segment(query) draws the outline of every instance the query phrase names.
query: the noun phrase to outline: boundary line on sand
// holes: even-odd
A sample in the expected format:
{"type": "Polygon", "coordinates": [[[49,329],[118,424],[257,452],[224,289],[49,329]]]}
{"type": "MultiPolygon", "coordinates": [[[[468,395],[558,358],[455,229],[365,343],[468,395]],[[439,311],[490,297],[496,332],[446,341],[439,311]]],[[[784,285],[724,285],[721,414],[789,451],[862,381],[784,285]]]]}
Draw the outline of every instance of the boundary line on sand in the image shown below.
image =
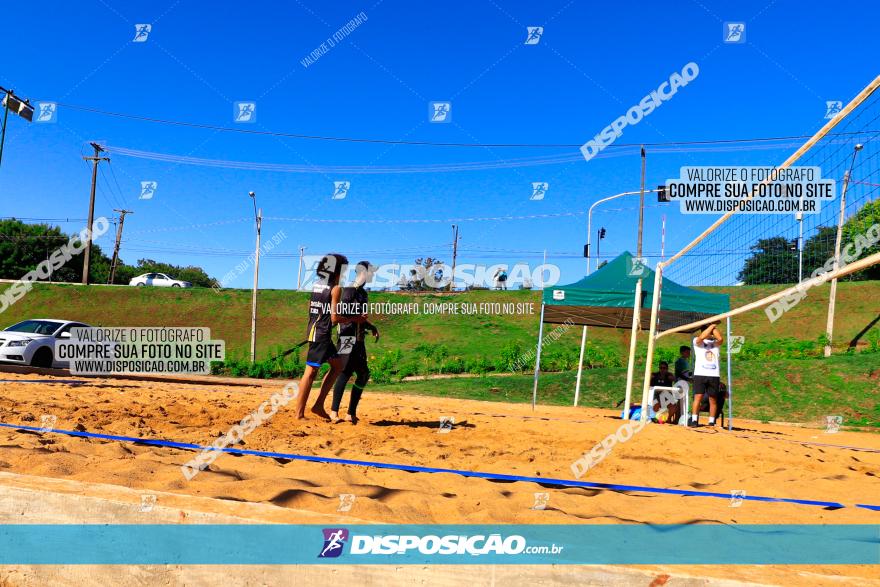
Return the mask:
{"type": "MultiPolygon", "coordinates": [[[[38,427],[4,423],[0,422],[0,427],[39,433],[52,433],[85,438],[90,438],[191,450],[212,450],[234,454],[256,456],[277,459],[297,460],[330,464],[338,464],[371,467],[421,473],[446,473],[495,481],[512,482],[524,482],[556,486],[630,492],[639,492],[696,497],[708,497],[730,499],[731,494],[689,490],[618,484],[523,476],[464,470],[438,468],[396,464],[374,461],[366,461],[263,451],[258,451],[225,447],[221,449],[215,447],[157,439],[150,439],[58,429],[44,430],[38,427]]],[[[829,501],[747,495],[741,497],[745,501],[771,502],[822,507],[828,509],[840,509],[848,507],[838,502],[829,501]]],[[[880,505],[855,504],[856,507],[880,511],[880,505]]]]}

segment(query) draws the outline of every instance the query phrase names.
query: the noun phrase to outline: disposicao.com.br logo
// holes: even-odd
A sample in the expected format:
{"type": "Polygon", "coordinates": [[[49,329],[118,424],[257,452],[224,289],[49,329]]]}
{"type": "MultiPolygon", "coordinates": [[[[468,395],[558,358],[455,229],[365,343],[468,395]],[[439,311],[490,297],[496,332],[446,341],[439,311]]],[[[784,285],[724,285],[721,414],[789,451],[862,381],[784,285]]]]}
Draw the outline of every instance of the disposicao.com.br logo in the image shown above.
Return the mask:
{"type": "Polygon", "coordinates": [[[523,536],[514,534],[505,537],[498,533],[469,535],[452,534],[439,536],[431,534],[423,535],[368,535],[356,534],[350,535],[346,528],[324,528],[323,533],[323,545],[317,558],[336,558],[343,554],[347,543],[349,555],[405,555],[410,554],[433,555],[469,555],[473,556],[490,555],[560,555],[564,547],[555,545],[529,546],[523,536]]]}

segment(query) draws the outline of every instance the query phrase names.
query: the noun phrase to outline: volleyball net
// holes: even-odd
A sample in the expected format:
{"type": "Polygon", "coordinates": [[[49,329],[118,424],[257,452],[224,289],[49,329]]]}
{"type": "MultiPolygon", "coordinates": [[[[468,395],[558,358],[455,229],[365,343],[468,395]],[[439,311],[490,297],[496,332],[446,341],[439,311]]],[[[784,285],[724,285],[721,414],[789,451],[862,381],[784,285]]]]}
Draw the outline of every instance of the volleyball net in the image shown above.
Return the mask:
{"type": "Polygon", "coordinates": [[[681,177],[668,183],[672,201],[678,200],[682,212],[696,214],[714,208],[729,208],[696,237],[667,260],[656,265],[642,406],[645,414],[655,344],[659,338],[676,333],[692,333],[706,326],[746,312],[762,310],[773,323],[801,300],[809,289],[831,283],[824,353],[829,356],[833,342],[834,307],[838,280],[880,279],[880,90],[880,75],[847,104],[829,103],[828,122],[779,165],[681,169],[681,177]],[[673,325],[657,320],[663,308],[663,277],[686,286],[715,286],[754,285],[762,298],[745,302],[746,296],[734,296],[729,312],[689,322],[684,319],[673,325]]]}

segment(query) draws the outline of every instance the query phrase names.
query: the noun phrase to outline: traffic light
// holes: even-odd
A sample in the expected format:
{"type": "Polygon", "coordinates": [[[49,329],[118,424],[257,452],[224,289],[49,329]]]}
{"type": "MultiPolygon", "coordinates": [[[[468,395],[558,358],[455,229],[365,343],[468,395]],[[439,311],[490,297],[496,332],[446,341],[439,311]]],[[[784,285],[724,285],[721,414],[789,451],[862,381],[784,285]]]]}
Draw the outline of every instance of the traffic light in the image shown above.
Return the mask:
{"type": "Polygon", "coordinates": [[[585,258],[589,258],[589,244],[585,244],[583,250],[583,255],[585,258]]]}
{"type": "Polygon", "coordinates": [[[657,186],[658,200],[661,203],[670,202],[671,200],[667,194],[666,187],[665,185],[657,186]]]}
{"type": "Polygon", "coordinates": [[[606,234],[606,230],[604,227],[599,229],[599,237],[600,239],[604,239],[606,234]]]}

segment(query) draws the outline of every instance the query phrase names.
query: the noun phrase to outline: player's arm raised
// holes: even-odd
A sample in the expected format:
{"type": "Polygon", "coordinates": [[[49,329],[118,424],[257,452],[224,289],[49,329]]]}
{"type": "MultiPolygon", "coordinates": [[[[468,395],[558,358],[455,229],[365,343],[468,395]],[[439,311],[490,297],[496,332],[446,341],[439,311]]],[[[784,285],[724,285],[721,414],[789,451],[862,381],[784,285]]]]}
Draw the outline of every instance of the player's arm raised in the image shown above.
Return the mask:
{"type": "Polygon", "coordinates": [[[702,344],[707,338],[711,337],[713,332],[718,326],[714,323],[709,325],[698,335],[697,340],[697,344],[702,344]]]}

